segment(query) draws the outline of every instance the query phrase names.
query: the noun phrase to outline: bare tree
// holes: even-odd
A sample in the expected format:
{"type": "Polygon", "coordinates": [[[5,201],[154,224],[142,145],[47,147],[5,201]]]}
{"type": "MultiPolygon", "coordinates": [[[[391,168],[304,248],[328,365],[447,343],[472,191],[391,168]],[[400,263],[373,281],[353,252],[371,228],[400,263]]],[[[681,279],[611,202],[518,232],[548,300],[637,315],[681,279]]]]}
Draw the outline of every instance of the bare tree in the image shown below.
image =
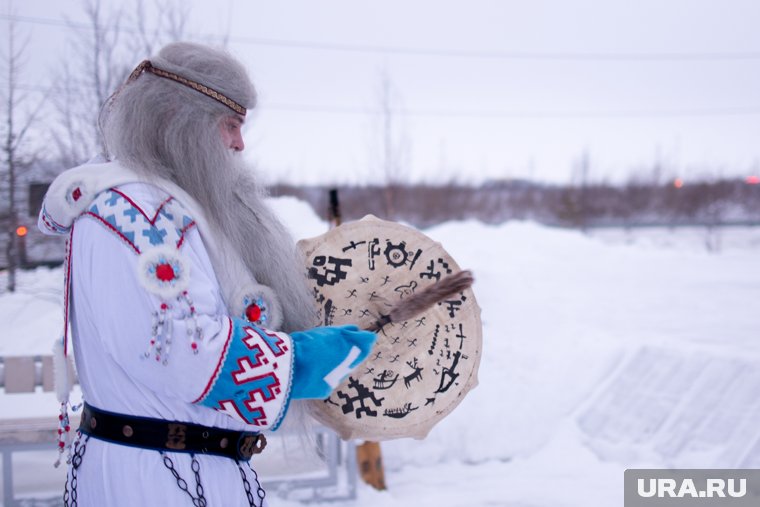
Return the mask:
{"type": "Polygon", "coordinates": [[[14,292],[16,287],[16,271],[21,260],[20,242],[16,232],[19,225],[19,216],[17,190],[19,173],[31,165],[33,157],[25,148],[25,141],[39,114],[45,99],[38,100],[36,104],[30,104],[29,95],[19,92],[19,78],[29,38],[19,41],[13,17],[8,13],[7,52],[3,54],[5,90],[4,104],[3,133],[2,149],[5,161],[5,171],[3,175],[3,183],[7,184],[8,194],[6,261],[8,265],[7,291],[14,292]]]}
{"type": "Polygon", "coordinates": [[[131,18],[135,27],[135,37],[132,37],[134,55],[148,56],[154,53],[160,45],[168,41],[175,41],[180,40],[185,36],[190,12],[190,3],[176,0],[154,0],[152,4],[154,13],[150,13],[146,6],[145,0],[135,0],[134,10],[131,18]],[[148,23],[152,19],[155,23],[148,23]]]}
{"type": "Polygon", "coordinates": [[[101,106],[126,78],[136,64],[156,51],[159,45],[182,38],[185,32],[189,15],[189,4],[174,0],[170,2],[153,1],[152,10],[147,7],[144,0],[134,0],[132,12],[123,6],[111,8],[112,4],[103,0],[83,0],[83,10],[87,21],[86,26],[69,23],[73,35],[73,50],[71,58],[64,59],[57,83],[57,99],[54,105],[60,121],[52,134],[64,166],[77,165],[97,154],[106,152],[98,122],[101,106]]]}
{"type": "Polygon", "coordinates": [[[394,199],[398,189],[404,181],[404,174],[408,169],[409,147],[409,140],[398,120],[398,114],[400,99],[399,94],[393,85],[387,69],[383,69],[380,78],[378,100],[380,108],[379,115],[381,152],[380,157],[380,167],[384,180],[384,188],[383,192],[386,216],[392,219],[396,213],[394,199]]]}
{"type": "Polygon", "coordinates": [[[83,9],[87,20],[86,27],[68,22],[73,35],[73,50],[69,58],[64,59],[57,79],[55,107],[59,118],[59,127],[53,130],[53,138],[59,151],[60,159],[66,167],[76,165],[105,150],[97,125],[97,119],[100,108],[119,81],[127,75],[128,69],[117,50],[121,40],[122,9],[106,11],[103,0],[84,0],[83,9]]]}

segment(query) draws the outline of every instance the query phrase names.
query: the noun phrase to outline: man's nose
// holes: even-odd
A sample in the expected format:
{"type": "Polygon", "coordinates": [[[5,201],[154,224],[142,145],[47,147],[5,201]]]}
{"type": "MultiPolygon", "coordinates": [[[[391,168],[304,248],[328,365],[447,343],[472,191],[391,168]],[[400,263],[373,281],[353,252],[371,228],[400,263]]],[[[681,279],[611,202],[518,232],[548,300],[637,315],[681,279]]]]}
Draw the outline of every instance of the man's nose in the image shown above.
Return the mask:
{"type": "Polygon", "coordinates": [[[245,147],[245,144],[242,135],[238,134],[232,139],[232,143],[231,148],[236,151],[243,151],[245,147]]]}

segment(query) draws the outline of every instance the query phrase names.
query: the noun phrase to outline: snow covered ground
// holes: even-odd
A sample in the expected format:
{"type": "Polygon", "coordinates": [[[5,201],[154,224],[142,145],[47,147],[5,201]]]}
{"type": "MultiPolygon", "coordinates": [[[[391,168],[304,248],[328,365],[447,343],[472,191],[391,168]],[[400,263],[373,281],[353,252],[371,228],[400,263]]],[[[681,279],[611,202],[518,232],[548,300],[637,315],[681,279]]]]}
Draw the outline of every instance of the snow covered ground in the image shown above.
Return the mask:
{"type": "MultiPolygon", "coordinates": [[[[478,387],[423,441],[398,440],[382,444],[388,490],[382,493],[360,485],[357,500],[333,505],[378,507],[389,505],[412,506],[606,507],[623,505],[623,471],[627,468],[760,468],[760,230],[734,230],[722,238],[718,249],[706,250],[703,232],[679,234],[602,231],[589,235],[522,222],[491,226],[474,222],[446,223],[425,232],[442,243],[462,267],[473,269],[476,277],[475,294],[483,310],[484,342],[478,387]]],[[[5,326],[0,341],[0,355],[47,354],[60,327],[60,270],[41,269],[21,275],[18,294],[0,296],[0,317],[5,326]]],[[[285,198],[273,201],[298,238],[321,234],[326,228],[303,203],[285,198]]],[[[55,404],[31,403],[4,394],[0,396],[0,413],[4,417],[21,414],[55,413],[55,404]]],[[[40,470],[27,467],[18,481],[31,487],[40,470]]],[[[270,505],[298,505],[272,497],[270,505]]]]}

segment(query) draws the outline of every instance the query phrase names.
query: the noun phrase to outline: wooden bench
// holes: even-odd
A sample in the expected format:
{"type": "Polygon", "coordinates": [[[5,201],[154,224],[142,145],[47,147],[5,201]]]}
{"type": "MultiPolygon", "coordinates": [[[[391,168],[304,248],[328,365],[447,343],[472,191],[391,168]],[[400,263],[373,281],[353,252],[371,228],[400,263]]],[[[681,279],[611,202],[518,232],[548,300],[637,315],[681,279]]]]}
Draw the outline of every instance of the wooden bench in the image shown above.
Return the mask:
{"type": "MultiPolygon", "coordinates": [[[[332,431],[324,427],[316,427],[313,440],[318,448],[311,454],[318,454],[322,459],[321,463],[293,472],[291,462],[282,461],[282,454],[290,452],[300,444],[298,436],[280,431],[266,434],[269,443],[267,451],[255,458],[258,462],[256,468],[262,478],[263,487],[271,494],[294,499],[307,500],[353,499],[356,495],[357,472],[354,442],[344,442],[332,431]]],[[[0,452],[2,456],[3,482],[3,505],[7,507],[19,505],[19,501],[14,495],[13,464],[12,456],[13,452],[36,451],[50,451],[53,457],[56,449],[57,430],[56,405],[52,403],[50,416],[9,418],[7,413],[0,420],[0,452]]],[[[0,357],[0,386],[7,396],[54,391],[53,356],[39,356],[0,357]]],[[[72,429],[78,427],[80,413],[70,413],[72,429]]],[[[307,460],[297,460],[303,465],[307,460]]],[[[61,503],[58,497],[55,505],[61,503]]],[[[54,458],[50,462],[51,469],[54,458]]]]}

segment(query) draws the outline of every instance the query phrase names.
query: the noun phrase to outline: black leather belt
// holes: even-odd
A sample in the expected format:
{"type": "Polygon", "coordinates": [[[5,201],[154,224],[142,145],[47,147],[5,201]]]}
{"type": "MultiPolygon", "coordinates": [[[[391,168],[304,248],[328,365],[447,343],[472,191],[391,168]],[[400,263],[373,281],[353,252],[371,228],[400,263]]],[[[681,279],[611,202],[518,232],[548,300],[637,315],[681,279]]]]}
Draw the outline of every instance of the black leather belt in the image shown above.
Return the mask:
{"type": "Polygon", "coordinates": [[[98,409],[85,403],[79,429],[83,433],[99,439],[118,444],[162,451],[218,455],[237,460],[248,460],[255,454],[261,453],[266,445],[266,438],[260,433],[229,430],[189,423],[118,414],[98,409]]]}

